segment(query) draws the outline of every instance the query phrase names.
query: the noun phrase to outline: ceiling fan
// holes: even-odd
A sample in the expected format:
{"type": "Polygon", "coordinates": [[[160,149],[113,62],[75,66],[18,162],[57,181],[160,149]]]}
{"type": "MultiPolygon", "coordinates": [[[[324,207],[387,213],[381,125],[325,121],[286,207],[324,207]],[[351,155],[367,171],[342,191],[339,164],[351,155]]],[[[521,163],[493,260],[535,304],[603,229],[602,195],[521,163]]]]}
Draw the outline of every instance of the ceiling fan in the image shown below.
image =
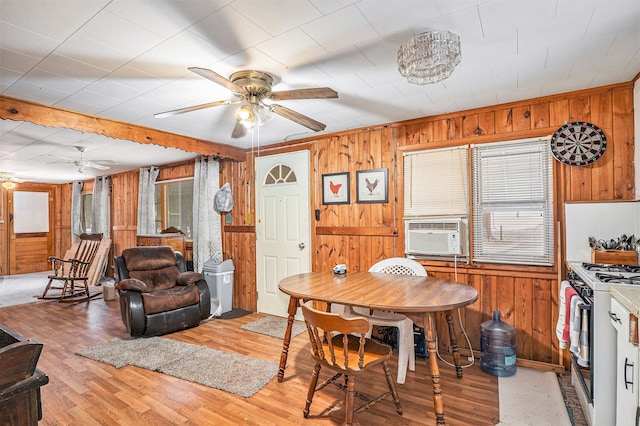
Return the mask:
{"type": "Polygon", "coordinates": [[[23,179],[18,178],[14,177],[12,173],[4,172],[0,172],[0,181],[2,186],[6,189],[11,189],[15,188],[16,184],[25,182],[25,180],[23,179]]]}
{"type": "Polygon", "coordinates": [[[87,148],[83,146],[74,146],[80,153],[80,158],[76,160],[71,158],[56,156],[67,161],[56,162],[52,162],[48,164],[60,163],[69,164],[73,164],[77,167],[80,173],[85,173],[87,170],[87,168],[91,168],[99,170],[106,170],[110,169],[110,166],[118,163],[112,160],[85,160],[85,153],[87,148]]]}
{"type": "Polygon", "coordinates": [[[338,98],[337,92],[328,87],[297,89],[272,92],[273,77],[265,72],[250,70],[234,72],[228,79],[208,69],[195,67],[190,67],[189,70],[199,75],[225,87],[233,92],[237,99],[217,101],[159,113],[153,116],[157,118],[161,118],[212,107],[237,103],[242,104],[237,114],[237,121],[231,136],[237,138],[244,136],[247,128],[252,128],[255,124],[263,125],[270,121],[274,113],[315,131],[325,130],[326,125],[300,113],[278,104],[270,103],[271,101],[338,98]]]}

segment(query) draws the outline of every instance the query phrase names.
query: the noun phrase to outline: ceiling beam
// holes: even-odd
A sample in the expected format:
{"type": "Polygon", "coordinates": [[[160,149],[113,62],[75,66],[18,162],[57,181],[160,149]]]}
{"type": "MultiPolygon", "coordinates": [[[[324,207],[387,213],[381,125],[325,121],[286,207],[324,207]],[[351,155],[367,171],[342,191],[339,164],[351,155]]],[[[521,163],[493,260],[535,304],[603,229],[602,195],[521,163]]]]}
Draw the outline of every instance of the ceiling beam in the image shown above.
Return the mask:
{"type": "Polygon", "coordinates": [[[127,140],[144,144],[151,144],[171,148],[176,148],[186,151],[238,161],[245,161],[245,150],[237,147],[206,141],[122,122],[61,109],[3,96],[0,95],[0,118],[18,121],[26,121],[49,127],[66,128],[80,131],[86,133],[94,133],[118,139],[127,140]]]}

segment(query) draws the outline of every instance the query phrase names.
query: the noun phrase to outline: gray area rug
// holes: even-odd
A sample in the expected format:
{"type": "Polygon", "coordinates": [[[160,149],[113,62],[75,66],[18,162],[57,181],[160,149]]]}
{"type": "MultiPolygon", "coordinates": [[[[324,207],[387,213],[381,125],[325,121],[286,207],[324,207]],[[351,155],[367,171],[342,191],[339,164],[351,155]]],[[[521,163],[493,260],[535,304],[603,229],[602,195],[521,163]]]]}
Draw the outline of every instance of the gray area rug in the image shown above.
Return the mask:
{"type": "MultiPolygon", "coordinates": [[[[287,319],[278,317],[267,316],[244,325],[240,327],[241,329],[258,333],[281,339],[284,339],[287,323],[287,319]]],[[[292,332],[292,338],[307,330],[304,323],[300,321],[294,321],[292,332]]]]}
{"type": "Polygon", "coordinates": [[[278,363],[233,353],[216,350],[205,347],[159,337],[126,340],[117,338],[77,351],[76,354],[120,368],[129,365],[159,372],[189,381],[235,394],[244,397],[251,397],[272,379],[278,371],[278,363]]]}

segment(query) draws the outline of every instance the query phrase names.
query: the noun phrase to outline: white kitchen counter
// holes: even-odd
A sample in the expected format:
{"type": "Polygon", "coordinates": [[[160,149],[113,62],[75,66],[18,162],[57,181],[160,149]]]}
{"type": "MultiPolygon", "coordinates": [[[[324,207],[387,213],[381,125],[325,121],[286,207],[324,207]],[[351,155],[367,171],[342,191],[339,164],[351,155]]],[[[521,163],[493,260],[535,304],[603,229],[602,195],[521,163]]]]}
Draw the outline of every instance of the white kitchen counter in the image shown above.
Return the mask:
{"type": "Polygon", "coordinates": [[[640,318],[640,287],[636,288],[632,287],[618,286],[611,286],[610,291],[611,295],[616,299],[627,309],[633,314],[640,318]]]}

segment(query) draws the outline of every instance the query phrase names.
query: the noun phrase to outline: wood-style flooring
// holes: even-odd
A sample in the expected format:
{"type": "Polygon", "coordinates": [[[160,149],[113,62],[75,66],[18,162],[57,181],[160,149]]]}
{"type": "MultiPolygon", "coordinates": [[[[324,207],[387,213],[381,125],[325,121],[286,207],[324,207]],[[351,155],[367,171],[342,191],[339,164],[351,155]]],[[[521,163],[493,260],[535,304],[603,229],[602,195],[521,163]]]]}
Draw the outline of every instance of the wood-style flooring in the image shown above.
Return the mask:
{"type": "MultiPolygon", "coordinates": [[[[162,374],[134,367],[117,368],[73,354],[78,350],[109,339],[126,336],[126,330],[121,322],[118,302],[95,299],[87,303],[63,304],[52,301],[43,301],[0,309],[0,322],[25,337],[42,341],[44,348],[38,365],[49,377],[50,383],[42,388],[43,414],[42,425],[302,425],[328,425],[341,424],[344,417],[342,393],[334,385],[316,393],[312,406],[310,418],[305,420],[302,414],[312,365],[310,361],[308,336],[304,333],[293,339],[289,354],[289,363],[283,383],[277,383],[275,378],[251,398],[245,398],[162,374]]],[[[499,422],[497,378],[483,373],[477,364],[464,370],[464,379],[457,379],[453,368],[440,363],[446,422],[451,425],[493,425],[499,422]]],[[[211,320],[191,329],[165,336],[183,341],[279,362],[281,340],[239,329],[241,325],[259,319],[263,315],[254,313],[240,318],[211,320]]],[[[353,419],[361,425],[434,425],[431,383],[425,359],[417,359],[417,372],[408,372],[406,383],[397,387],[404,413],[397,416],[392,400],[384,400],[353,419]]],[[[356,382],[356,390],[374,392],[386,385],[381,370],[379,374],[365,375],[356,382]]],[[[396,362],[393,358],[391,368],[395,378],[396,362]]]]}

